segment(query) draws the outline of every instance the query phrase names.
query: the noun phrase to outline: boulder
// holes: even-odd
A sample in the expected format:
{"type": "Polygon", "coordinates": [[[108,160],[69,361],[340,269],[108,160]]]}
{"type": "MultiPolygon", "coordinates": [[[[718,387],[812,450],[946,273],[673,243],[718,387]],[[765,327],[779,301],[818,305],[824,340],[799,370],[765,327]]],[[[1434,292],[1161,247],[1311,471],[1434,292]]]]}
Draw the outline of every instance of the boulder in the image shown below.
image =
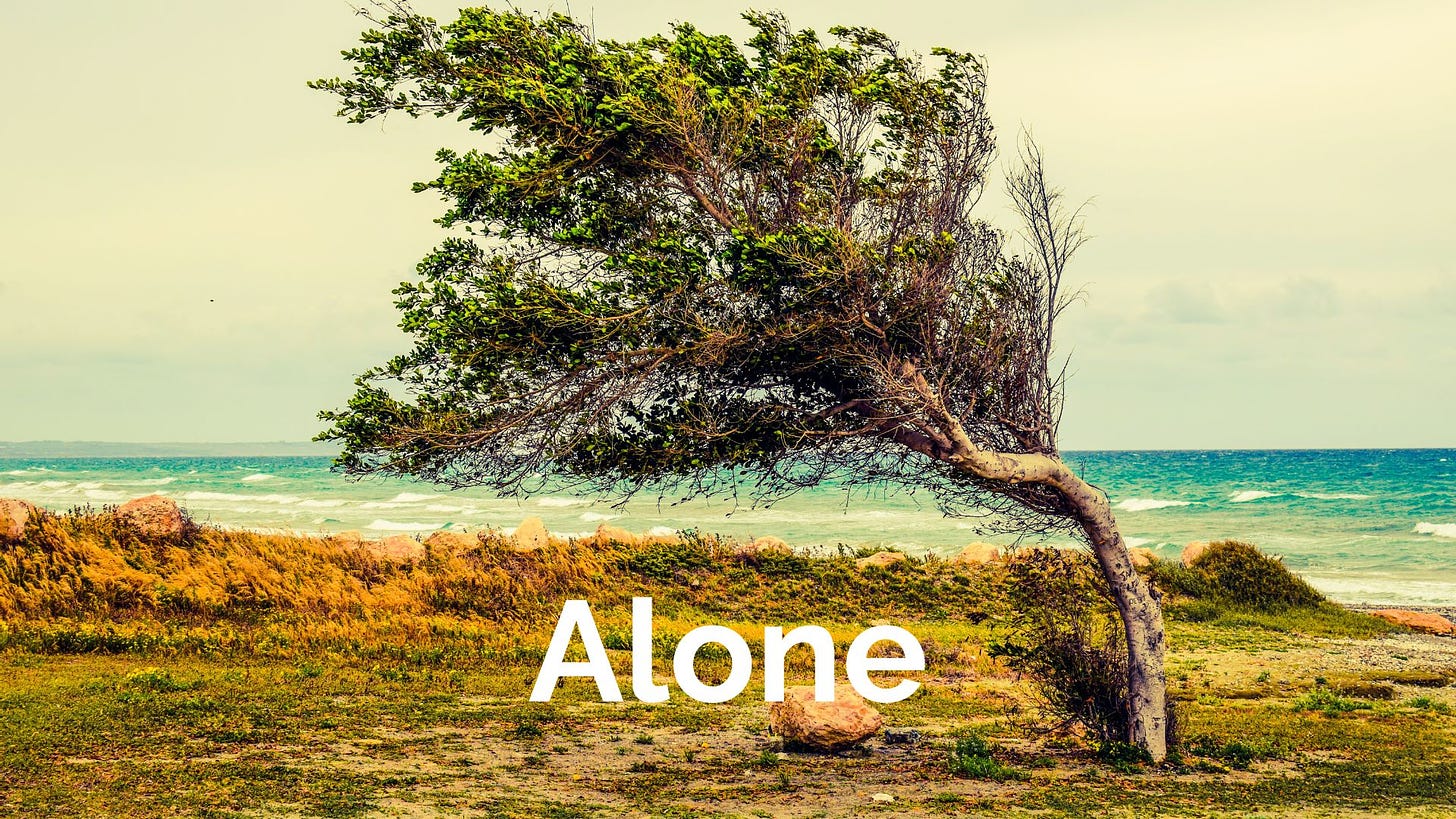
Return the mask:
{"type": "Polygon", "coordinates": [[[1180,558],[1182,565],[1186,567],[1191,565],[1208,550],[1210,543],[1201,541],[1188,543],[1182,551],[1180,558]]]}
{"type": "Polygon", "coordinates": [[[866,557],[857,559],[855,562],[858,569],[863,571],[869,568],[876,568],[885,569],[890,566],[905,562],[907,557],[904,553],[889,551],[875,553],[866,557]]]}
{"type": "Polygon", "coordinates": [[[1440,614],[1397,609],[1384,609],[1368,612],[1373,616],[1394,624],[1418,631],[1440,635],[1456,635],[1456,625],[1440,614]]]}
{"type": "Polygon", "coordinates": [[[639,544],[640,538],[637,534],[607,523],[601,523],[592,538],[599,545],[606,545],[614,543],[631,546],[639,544]]]}
{"type": "Polygon", "coordinates": [[[36,508],[33,504],[20,499],[0,498],[0,540],[18,540],[23,536],[30,516],[36,508]]]}
{"type": "Polygon", "coordinates": [[[421,559],[424,555],[424,545],[412,537],[401,534],[395,534],[378,541],[364,541],[364,547],[376,555],[389,560],[406,561],[421,559]]]}
{"type": "Polygon", "coordinates": [[[833,702],[817,702],[812,685],[787,688],[783,702],[771,703],[769,718],[770,731],[784,739],[786,743],[820,751],[836,751],[855,746],[876,733],[883,725],[883,717],[848,684],[840,683],[836,687],[833,702]]]}
{"type": "Polygon", "coordinates": [[[968,545],[949,560],[953,565],[980,565],[1000,559],[1002,550],[997,545],[981,542],[976,542],[968,545]]]}
{"type": "Polygon", "coordinates": [[[364,542],[362,535],[358,530],[349,530],[332,534],[328,539],[333,542],[346,548],[360,548],[364,542]]]}
{"type": "Polygon", "coordinates": [[[513,535],[516,551],[533,551],[548,546],[550,542],[550,535],[541,518],[533,516],[527,518],[518,526],[513,535]]]}
{"type": "Polygon", "coordinates": [[[115,514],[117,520],[133,529],[143,537],[154,538],[177,537],[186,530],[186,520],[181,509],[173,499],[154,494],[131,500],[119,507],[115,514]]]}
{"type": "Polygon", "coordinates": [[[1133,547],[1129,550],[1132,565],[1136,568],[1143,568],[1152,565],[1155,559],[1155,554],[1151,549],[1144,547],[1133,547]]]}
{"type": "Polygon", "coordinates": [[[433,532],[425,541],[425,547],[446,554],[455,554],[473,549],[480,545],[479,538],[475,535],[460,532],[442,531],[433,532]]]}
{"type": "Polygon", "coordinates": [[[778,554],[792,554],[792,549],[788,543],[779,538],[772,536],[762,536],[743,546],[738,550],[742,553],[747,554],[769,553],[778,554]]]}

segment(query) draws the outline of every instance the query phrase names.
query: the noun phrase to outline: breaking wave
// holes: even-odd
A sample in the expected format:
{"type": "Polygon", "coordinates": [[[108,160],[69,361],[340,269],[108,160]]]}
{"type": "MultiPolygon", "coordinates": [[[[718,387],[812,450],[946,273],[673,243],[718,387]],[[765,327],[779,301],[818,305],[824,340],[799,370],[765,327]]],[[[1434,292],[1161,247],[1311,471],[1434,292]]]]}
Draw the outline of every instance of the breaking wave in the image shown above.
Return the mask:
{"type": "Polygon", "coordinates": [[[416,523],[398,522],[381,519],[377,519],[364,528],[373,530],[388,531],[411,532],[434,531],[447,527],[449,523],[416,523]]]}
{"type": "Polygon", "coordinates": [[[1144,511],[1172,507],[1179,507],[1192,505],[1191,501],[1153,499],[1141,498],[1127,498],[1116,504],[1115,508],[1127,511],[1144,511]]]}
{"type": "Polygon", "coordinates": [[[1228,500],[1232,503],[1243,503],[1261,500],[1282,495],[1283,493],[1265,491],[1261,490],[1247,490],[1238,492],[1232,494],[1228,500]]]}
{"type": "Polygon", "coordinates": [[[1413,532],[1420,534],[1426,534],[1438,537],[1449,538],[1456,538],[1456,524],[1435,524],[1424,522],[1419,522],[1413,527],[1413,532]]]}

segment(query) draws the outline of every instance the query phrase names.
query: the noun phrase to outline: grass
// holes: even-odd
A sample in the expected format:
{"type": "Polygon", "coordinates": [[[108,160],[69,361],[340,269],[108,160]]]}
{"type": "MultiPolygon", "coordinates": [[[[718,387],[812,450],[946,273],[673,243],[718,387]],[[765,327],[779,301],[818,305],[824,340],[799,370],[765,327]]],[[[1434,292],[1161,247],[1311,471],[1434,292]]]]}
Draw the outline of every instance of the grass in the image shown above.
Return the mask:
{"type": "MultiPolygon", "coordinates": [[[[850,556],[744,555],[712,537],[643,545],[555,543],[543,554],[517,553],[489,535],[463,553],[433,549],[415,563],[393,564],[331,542],[200,530],[175,543],[146,543],[111,527],[102,513],[34,520],[26,540],[0,550],[0,815],[469,814],[492,816],[706,816],[803,814],[809,804],[826,816],[1038,812],[1053,815],[1103,815],[1110,804],[1130,815],[1231,812],[1448,810],[1453,804],[1456,670],[1326,670],[1325,647],[1387,633],[1391,628],[1326,603],[1271,612],[1215,601],[1211,617],[1180,616],[1190,597],[1169,606],[1173,687],[1184,741],[1178,759],[1160,770],[1097,748],[1076,732],[1052,731],[1031,689],[986,652],[1008,619],[1005,568],[913,560],[890,571],[859,572],[850,556]],[[687,629],[709,621],[743,632],[759,658],[763,624],[815,623],[830,629],[841,653],[858,630],[878,619],[905,625],[925,644],[928,666],[920,695],[881,708],[887,725],[921,730],[925,741],[839,756],[780,754],[767,733],[760,671],[737,701],[709,706],[682,698],[651,706],[630,699],[629,602],[634,593],[654,596],[658,635],[653,647],[659,679],[670,680],[670,652],[687,629]],[[567,680],[548,704],[526,699],[564,595],[590,598],[628,702],[600,703],[590,681],[567,680]],[[888,808],[868,800],[882,790],[897,798],[888,808]]],[[[790,684],[808,682],[808,652],[790,653],[790,684]]],[[[704,679],[726,673],[726,660],[705,656],[697,669],[704,679]]]]}

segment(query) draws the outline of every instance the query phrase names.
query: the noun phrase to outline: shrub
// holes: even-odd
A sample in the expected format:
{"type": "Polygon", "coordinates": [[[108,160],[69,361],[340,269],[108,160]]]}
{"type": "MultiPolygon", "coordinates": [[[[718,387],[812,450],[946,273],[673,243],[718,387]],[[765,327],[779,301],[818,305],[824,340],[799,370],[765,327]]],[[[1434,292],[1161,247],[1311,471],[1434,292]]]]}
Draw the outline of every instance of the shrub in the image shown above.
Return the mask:
{"type": "Polygon", "coordinates": [[[990,779],[997,781],[1022,780],[1029,778],[1025,772],[997,761],[993,755],[995,748],[989,743],[979,736],[966,736],[958,739],[948,752],[948,769],[952,775],[965,778],[990,779]]]}
{"type": "Polygon", "coordinates": [[[1264,554],[1253,545],[1236,541],[1214,542],[1190,567],[1207,577],[1215,596],[1232,603],[1266,611],[1275,611],[1297,607],[1314,607],[1325,598],[1285,567],[1281,560],[1264,554]]]}
{"type": "Polygon", "coordinates": [[[1009,638],[990,645],[991,654],[1001,657],[1009,667],[1034,679],[1049,710],[1066,720],[1083,725],[1100,745],[1127,740],[1130,725],[1127,709],[1127,654],[1121,621],[1108,592],[1088,554],[1042,548],[1019,555],[1008,565],[1011,578],[1009,593],[1014,609],[1008,621],[1009,638]]]}
{"type": "Polygon", "coordinates": [[[1345,698],[1326,688],[1319,687],[1296,699],[1292,704],[1293,709],[1297,711],[1319,711],[1327,717],[1335,717],[1343,713],[1347,713],[1358,710],[1369,710],[1374,707],[1369,703],[1345,698]]]}

